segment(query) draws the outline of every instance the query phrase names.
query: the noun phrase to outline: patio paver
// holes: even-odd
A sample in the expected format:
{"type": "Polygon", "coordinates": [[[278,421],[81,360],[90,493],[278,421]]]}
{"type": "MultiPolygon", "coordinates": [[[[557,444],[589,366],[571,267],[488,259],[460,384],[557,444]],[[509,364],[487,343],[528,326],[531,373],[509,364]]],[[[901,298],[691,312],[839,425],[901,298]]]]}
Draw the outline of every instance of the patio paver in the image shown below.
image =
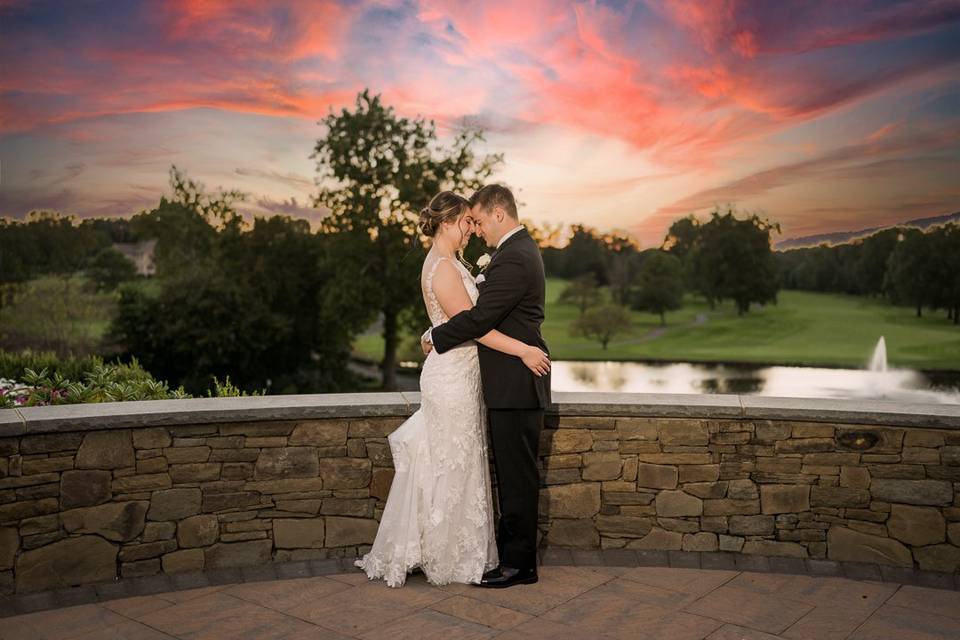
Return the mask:
{"type": "Polygon", "coordinates": [[[356,572],[212,586],[132,597],[0,618],[0,640],[160,640],[331,639],[393,640],[405,638],[534,640],[538,638],[585,639],[706,640],[839,639],[954,640],[960,637],[960,592],[833,576],[749,573],[733,570],[656,567],[542,566],[540,583],[503,590],[489,590],[467,585],[431,586],[422,575],[412,576],[402,589],[391,589],[356,572]]]}

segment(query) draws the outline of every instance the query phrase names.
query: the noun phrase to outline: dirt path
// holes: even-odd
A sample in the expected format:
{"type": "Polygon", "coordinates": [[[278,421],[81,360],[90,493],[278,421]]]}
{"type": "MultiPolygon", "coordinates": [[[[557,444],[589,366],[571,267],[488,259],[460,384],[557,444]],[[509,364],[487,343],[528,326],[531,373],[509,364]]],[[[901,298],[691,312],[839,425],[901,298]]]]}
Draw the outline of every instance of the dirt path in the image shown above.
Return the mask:
{"type": "Polygon", "coordinates": [[[696,315],[692,321],[684,324],[669,326],[662,326],[651,330],[641,336],[635,338],[613,342],[611,342],[611,346],[616,345],[622,345],[637,344],[652,341],[658,339],[669,332],[678,328],[682,328],[696,326],[705,324],[709,319],[706,314],[701,313],[696,315]]]}

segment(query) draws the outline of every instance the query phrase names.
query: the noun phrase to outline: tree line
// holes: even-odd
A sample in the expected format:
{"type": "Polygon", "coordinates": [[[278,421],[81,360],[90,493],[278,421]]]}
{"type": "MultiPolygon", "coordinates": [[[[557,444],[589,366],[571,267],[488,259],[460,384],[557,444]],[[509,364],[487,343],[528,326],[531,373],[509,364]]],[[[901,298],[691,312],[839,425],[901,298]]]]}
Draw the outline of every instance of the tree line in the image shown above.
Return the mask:
{"type": "Polygon", "coordinates": [[[886,298],[893,304],[914,307],[919,318],[925,309],[944,312],[956,324],[960,324],[960,225],[951,221],[922,230],[912,227],[896,227],[882,230],[849,243],[831,246],[826,244],[814,247],[793,249],[775,254],[785,288],[886,298]]]}
{"type": "Polygon", "coordinates": [[[572,281],[561,294],[560,301],[576,305],[580,315],[571,328],[573,333],[598,340],[605,349],[613,336],[628,332],[630,325],[629,309],[659,314],[662,324],[666,324],[666,313],[681,308],[684,293],[699,294],[713,307],[726,300],[734,302],[739,315],[749,312],[751,305],[775,302],[780,283],[771,245],[771,234],[779,231],[779,226],[755,214],[741,217],[731,208],[714,210],[705,222],[689,216],[673,222],[660,247],[641,250],[629,236],[619,233],[604,234],[583,225],[572,226],[569,241],[563,248],[547,247],[543,251],[547,275],[572,281]],[[603,295],[602,288],[607,289],[609,300],[603,295]]]}
{"type": "MultiPolygon", "coordinates": [[[[779,225],[754,214],[741,219],[732,208],[715,209],[704,222],[691,215],[674,221],[659,247],[642,250],[626,233],[604,233],[580,224],[569,228],[569,242],[561,248],[550,246],[543,249],[547,274],[571,281],[560,295],[560,301],[578,307],[579,315],[570,332],[599,341],[604,349],[616,335],[630,332],[630,310],[660,314],[661,324],[666,324],[666,313],[681,308],[684,293],[698,294],[713,308],[725,299],[734,303],[739,315],[747,313],[753,304],[776,303],[780,288],[886,298],[891,304],[914,307],[919,317],[924,309],[944,311],[954,324],[960,324],[960,225],[952,221],[923,230],[912,227],[889,228],[842,245],[772,251],[773,234],[781,232],[779,225]]],[[[560,235],[555,228],[540,234],[554,240],[560,235]]]]}

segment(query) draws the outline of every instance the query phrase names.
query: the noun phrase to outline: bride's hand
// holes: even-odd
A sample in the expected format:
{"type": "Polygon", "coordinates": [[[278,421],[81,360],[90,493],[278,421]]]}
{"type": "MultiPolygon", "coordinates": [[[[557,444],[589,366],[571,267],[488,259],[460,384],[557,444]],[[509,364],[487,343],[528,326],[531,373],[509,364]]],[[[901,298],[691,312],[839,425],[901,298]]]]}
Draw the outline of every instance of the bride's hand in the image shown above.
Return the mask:
{"type": "Polygon", "coordinates": [[[533,373],[539,377],[543,376],[550,371],[550,361],[548,355],[540,349],[534,346],[529,346],[521,357],[523,362],[533,373]]]}

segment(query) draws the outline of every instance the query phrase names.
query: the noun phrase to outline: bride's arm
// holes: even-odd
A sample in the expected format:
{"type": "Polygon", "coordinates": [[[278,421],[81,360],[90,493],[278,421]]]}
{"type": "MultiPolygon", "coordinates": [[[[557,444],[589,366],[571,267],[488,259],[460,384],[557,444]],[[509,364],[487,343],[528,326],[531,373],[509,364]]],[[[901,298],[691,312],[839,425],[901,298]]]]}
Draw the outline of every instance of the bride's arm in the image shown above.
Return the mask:
{"type": "MultiPolygon", "coordinates": [[[[464,287],[460,274],[455,266],[443,260],[437,267],[433,279],[433,291],[444,313],[449,317],[473,307],[472,302],[464,287]]],[[[549,357],[536,346],[529,345],[506,335],[496,330],[492,330],[476,340],[485,346],[520,358],[533,373],[539,376],[546,374],[550,368],[549,357]]]]}

